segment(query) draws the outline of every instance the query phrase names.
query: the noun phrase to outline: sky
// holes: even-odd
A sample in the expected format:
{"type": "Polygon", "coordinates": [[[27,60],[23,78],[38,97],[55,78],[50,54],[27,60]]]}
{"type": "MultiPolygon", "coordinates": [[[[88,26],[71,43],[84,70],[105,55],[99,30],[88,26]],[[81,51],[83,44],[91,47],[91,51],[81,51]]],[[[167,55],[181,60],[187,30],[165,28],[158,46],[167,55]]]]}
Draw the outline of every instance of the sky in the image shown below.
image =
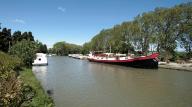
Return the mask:
{"type": "Polygon", "coordinates": [[[61,41],[67,41],[65,42],[81,45],[86,42],[90,41],[92,37],[99,33],[102,29],[106,29],[111,28],[115,25],[120,24],[125,21],[131,21],[139,14],[143,14],[141,13],[146,12],[153,11],[157,7],[172,7],[175,5],[188,2],[192,0],[0,0],[0,19],[1,27],[4,27],[12,29],[12,32],[19,30],[23,32],[26,31],[31,31],[36,39],[47,45],[49,48],[53,46],[54,43],[61,41]]]}

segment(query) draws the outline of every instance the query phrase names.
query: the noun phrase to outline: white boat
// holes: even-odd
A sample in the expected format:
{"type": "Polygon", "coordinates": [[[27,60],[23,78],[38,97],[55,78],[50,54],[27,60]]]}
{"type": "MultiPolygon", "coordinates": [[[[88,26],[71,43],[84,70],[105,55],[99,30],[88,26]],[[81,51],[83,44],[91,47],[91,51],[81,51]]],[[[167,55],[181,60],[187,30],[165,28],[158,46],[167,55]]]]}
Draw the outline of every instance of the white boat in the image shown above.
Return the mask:
{"type": "Polygon", "coordinates": [[[87,56],[80,54],[68,54],[68,56],[76,59],[83,59],[81,60],[87,59],[88,56],[87,56]]]}
{"type": "Polygon", "coordinates": [[[47,56],[46,54],[42,53],[36,53],[36,58],[32,64],[33,65],[35,66],[48,65],[47,56]]]}
{"type": "Polygon", "coordinates": [[[53,55],[51,54],[46,55],[49,57],[50,57],[53,55]]]}

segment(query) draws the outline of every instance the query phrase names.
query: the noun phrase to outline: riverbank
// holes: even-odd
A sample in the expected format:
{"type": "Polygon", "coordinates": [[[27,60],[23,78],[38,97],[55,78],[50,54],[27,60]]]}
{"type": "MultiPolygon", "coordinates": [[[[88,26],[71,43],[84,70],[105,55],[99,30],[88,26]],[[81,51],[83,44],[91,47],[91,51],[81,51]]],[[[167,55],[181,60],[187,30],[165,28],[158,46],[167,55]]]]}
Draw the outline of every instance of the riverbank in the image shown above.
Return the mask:
{"type": "Polygon", "coordinates": [[[32,89],[36,90],[35,91],[35,95],[30,102],[27,103],[27,106],[42,107],[52,107],[54,106],[53,99],[52,101],[51,97],[49,97],[43,89],[40,83],[36,78],[31,69],[29,69],[23,68],[23,69],[20,73],[20,77],[24,83],[24,85],[28,85],[32,87],[32,89]]]}
{"type": "Polygon", "coordinates": [[[192,72],[192,63],[188,63],[180,64],[173,62],[168,63],[164,62],[159,62],[159,67],[161,68],[170,69],[184,71],[188,71],[192,72]]]}

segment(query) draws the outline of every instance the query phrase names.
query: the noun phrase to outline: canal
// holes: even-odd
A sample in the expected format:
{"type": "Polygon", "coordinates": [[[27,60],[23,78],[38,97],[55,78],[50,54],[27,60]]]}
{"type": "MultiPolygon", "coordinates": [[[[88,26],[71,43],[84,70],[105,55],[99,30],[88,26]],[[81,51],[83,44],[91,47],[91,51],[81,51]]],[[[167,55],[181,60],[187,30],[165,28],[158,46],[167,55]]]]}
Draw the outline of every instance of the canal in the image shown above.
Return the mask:
{"type": "Polygon", "coordinates": [[[142,69],[105,64],[90,62],[83,60],[74,59],[69,57],[65,57],[53,56],[54,57],[48,57],[49,66],[45,66],[33,67],[33,71],[37,77],[40,81],[45,90],[51,90],[52,94],[56,107],[192,107],[192,72],[185,72],[173,70],[163,69],[142,69]]]}

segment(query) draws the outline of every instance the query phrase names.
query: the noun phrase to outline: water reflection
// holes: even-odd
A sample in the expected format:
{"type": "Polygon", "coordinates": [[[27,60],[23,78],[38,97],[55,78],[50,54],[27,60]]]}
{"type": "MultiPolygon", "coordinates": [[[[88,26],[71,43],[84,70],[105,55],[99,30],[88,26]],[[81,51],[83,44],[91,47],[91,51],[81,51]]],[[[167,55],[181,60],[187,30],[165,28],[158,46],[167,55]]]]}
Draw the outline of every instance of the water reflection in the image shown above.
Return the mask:
{"type": "Polygon", "coordinates": [[[67,57],[61,57],[57,56],[55,57],[49,57],[49,66],[41,66],[33,67],[33,71],[37,77],[41,82],[43,86],[46,90],[54,90],[53,98],[57,107],[192,107],[192,101],[191,103],[192,95],[192,87],[191,83],[192,79],[192,72],[180,72],[172,70],[160,69],[156,70],[144,69],[138,69],[113,65],[93,63],[87,61],[74,59],[67,57]]]}
{"type": "Polygon", "coordinates": [[[33,65],[32,70],[38,80],[42,82],[40,83],[44,83],[42,84],[44,89],[47,89],[47,84],[48,86],[47,81],[47,74],[48,70],[47,72],[48,67],[46,66],[34,66],[33,65]]]}

